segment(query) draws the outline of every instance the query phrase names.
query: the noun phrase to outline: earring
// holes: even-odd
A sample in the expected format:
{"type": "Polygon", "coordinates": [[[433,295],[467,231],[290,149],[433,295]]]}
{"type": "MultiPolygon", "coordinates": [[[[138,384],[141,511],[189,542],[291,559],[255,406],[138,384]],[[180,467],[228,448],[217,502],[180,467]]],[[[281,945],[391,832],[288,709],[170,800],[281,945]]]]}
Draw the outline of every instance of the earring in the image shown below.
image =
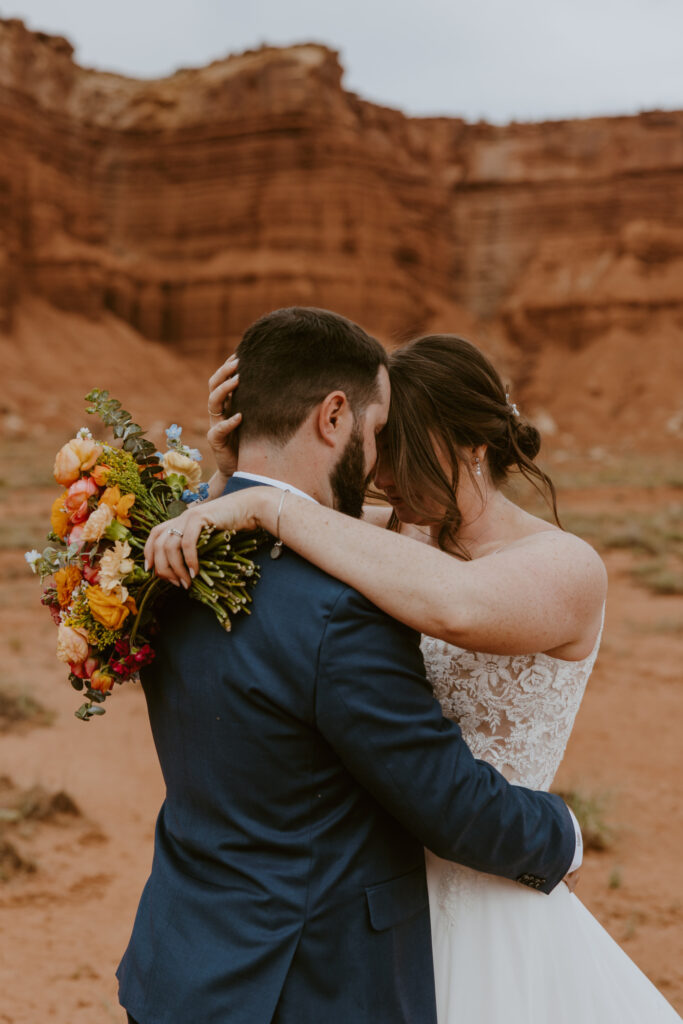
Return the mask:
{"type": "Polygon", "coordinates": [[[480,477],[482,476],[481,463],[479,457],[475,455],[474,459],[475,463],[475,474],[480,477]]]}

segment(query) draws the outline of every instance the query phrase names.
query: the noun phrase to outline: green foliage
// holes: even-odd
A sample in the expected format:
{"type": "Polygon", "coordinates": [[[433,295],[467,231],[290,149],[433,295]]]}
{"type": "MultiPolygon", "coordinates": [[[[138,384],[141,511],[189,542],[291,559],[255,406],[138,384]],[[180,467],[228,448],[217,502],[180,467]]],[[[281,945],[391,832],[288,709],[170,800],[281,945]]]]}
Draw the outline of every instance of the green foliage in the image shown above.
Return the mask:
{"type": "Polygon", "coordinates": [[[152,459],[156,450],[154,445],[143,436],[143,429],[132,421],[131,414],[122,408],[121,404],[118,400],[111,398],[107,390],[93,389],[84,397],[93,404],[86,410],[90,414],[98,415],[104,424],[112,427],[114,438],[121,439],[124,451],[129,452],[138,463],[145,465],[152,459]]]}

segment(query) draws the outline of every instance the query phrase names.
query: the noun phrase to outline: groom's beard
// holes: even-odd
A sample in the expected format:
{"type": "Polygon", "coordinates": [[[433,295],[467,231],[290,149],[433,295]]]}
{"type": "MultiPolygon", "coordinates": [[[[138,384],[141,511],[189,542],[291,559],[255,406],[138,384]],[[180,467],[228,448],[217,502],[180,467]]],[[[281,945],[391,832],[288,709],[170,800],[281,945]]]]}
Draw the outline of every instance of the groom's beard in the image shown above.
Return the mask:
{"type": "Polygon", "coordinates": [[[334,498],[334,508],[347,515],[357,518],[362,516],[364,497],[372,474],[366,474],[363,435],[360,424],[356,423],[345,449],[330,476],[330,483],[334,498]]]}

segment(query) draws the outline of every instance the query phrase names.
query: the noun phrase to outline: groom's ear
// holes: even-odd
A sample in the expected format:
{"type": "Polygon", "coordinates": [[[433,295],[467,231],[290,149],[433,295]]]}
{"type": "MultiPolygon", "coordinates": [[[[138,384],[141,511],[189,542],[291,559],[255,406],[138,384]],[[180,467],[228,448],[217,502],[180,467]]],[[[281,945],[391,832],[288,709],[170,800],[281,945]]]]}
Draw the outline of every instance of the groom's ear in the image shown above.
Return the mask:
{"type": "Polygon", "coordinates": [[[349,419],[352,423],[353,417],[346,394],[342,391],[334,391],[327,396],[319,406],[316,419],[318,432],[322,441],[334,448],[347,440],[349,419]]]}

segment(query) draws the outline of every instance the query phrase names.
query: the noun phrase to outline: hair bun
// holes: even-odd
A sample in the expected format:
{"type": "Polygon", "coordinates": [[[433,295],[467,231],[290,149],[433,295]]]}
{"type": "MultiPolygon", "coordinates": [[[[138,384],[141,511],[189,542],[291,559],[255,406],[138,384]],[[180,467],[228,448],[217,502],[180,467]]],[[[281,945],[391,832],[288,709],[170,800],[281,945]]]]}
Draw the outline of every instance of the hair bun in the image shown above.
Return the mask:
{"type": "Polygon", "coordinates": [[[511,426],[512,435],[519,449],[526,457],[532,461],[537,457],[541,447],[541,436],[536,427],[529,423],[518,419],[514,416],[511,426]]]}

